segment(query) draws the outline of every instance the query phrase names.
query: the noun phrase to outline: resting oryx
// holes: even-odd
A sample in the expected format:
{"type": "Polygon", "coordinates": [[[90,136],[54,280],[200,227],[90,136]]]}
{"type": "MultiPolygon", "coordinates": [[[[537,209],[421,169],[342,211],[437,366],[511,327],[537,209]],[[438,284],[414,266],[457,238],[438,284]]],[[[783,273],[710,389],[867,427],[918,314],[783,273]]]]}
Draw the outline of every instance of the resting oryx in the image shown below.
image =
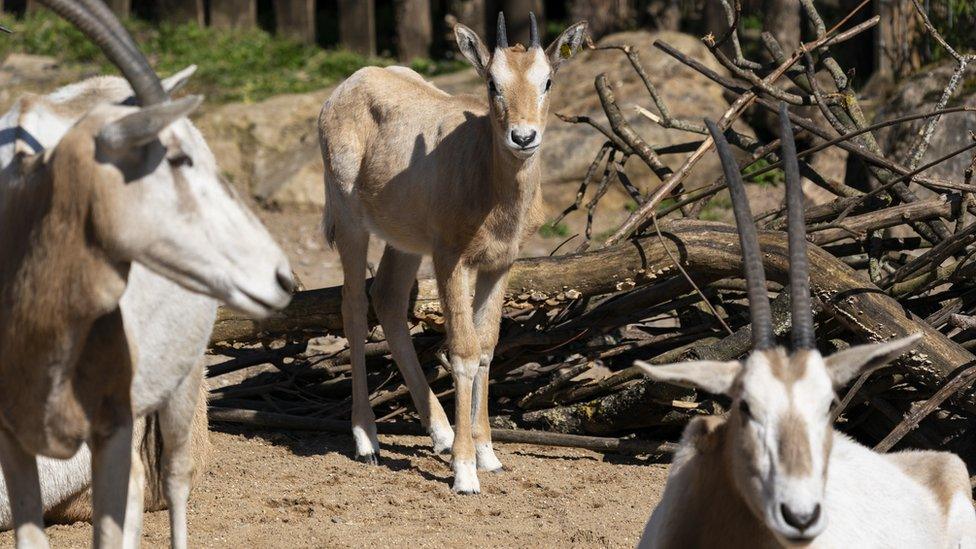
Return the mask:
{"type": "Polygon", "coordinates": [[[786,178],[790,270],[789,281],[793,324],[791,353],[775,345],[762,259],[755,228],[739,170],[724,136],[715,124],[706,121],[718,149],[731,196],[740,238],[752,325],[753,351],[744,361],[718,362],[704,361],[658,366],[639,364],[650,379],[691,386],[733,399],[728,418],[696,418],[686,427],[661,501],[646,526],[639,548],[729,547],[758,548],[798,545],[829,548],[868,547],[971,547],[976,545],[976,522],[966,467],[955,454],[939,452],[908,452],[880,455],[833,430],[829,416],[836,389],[862,373],[882,366],[911,347],[921,336],[916,334],[885,342],[856,346],[823,358],[816,348],[809,284],[802,196],[795,147],[785,104],[780,109],[782,153],[786,178]]]}
{"type": "Polygon", "coordinates": [[[46,503],[34,456],[70,458],[86,440],[91,447],[94,543],[115,546],[125,543],[137,545],[142,504],[141,459],[132,459],[132,415],[158,411],[163,444],[164,489],[174,521],[174,544],[185,544],[185,505],[191,468],[186,445],[201,380],[199,360],[211,326],[215,298],[260,318],[288,303],[293,284],[287,259],[264,228],[220,178],[214,158],[199,132],[185,117],[202,102],[196,95],[173,101],[128,34],[99,0],[48,0],[43,3],[73,23],[105,52],[126,78],[93,79],[44,97],[24,96],[5,121],[16,141],[0,176],[0,455],[19,546],[46,546],[42,516],[46,503]],[[135,374],[136,357],[151,359],[135,374]],[[189,345],[173,355],[169,344],[189,345]]]}
{"type": "Polygon", "coordinates": [[[459,49],[485,81],[487,97],[450,96],[411,70],[399,67],[361,69],[340,85],[326,102],[319,117],[320,139],[325,167],[326,209],[324,227],[328,241],[339,249],[344,273],[342,316],[351,351],[353,382],[352,424],[357,458],[375,464],[379,449],[366,382],[364,347],[367,326],[366,255],[370,232],[388,243],[371,289],[372,303],[423,423],[428,428],[436,451],[453,450],[454,492],[475,493],[481,491],[476,469],[496,471],[503,467],[492,450],[487,409],[488,371],[497,339],[507,275],[524,237],[537,229],[541,222],[540,163],[538,153],[546,122],[551,87],[559,66],[581,48],[586,22],[571,25],[544,51],[532,16],[530,47],[508,45],[503,15],[499,14],[496,48],[491,53],[474,31],[459,23],[454,30],[459,49]],[[455,394],[456,436],[421,370],[407,326],[407,309],[411,289],[423,254],[432,256],[446,327],[455,394]]]}

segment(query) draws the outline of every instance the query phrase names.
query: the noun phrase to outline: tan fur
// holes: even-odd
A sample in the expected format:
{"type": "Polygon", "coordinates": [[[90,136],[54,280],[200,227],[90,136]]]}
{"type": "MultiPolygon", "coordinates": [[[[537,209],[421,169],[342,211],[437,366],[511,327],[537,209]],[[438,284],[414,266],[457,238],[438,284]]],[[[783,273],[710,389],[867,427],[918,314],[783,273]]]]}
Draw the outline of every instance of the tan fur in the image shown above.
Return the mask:
{"type": "Polygon", "coordinates": [[[802,476],[810,474],[812,466],[811,449],[805,421],[792,411],[782,418],[779,425],[778,448],[780,463],[787,474],[795,476],[802,476]]]}
{"type": "Polygon", "coordinates": [[[887,459],[897,465],[907,474],[929,489],[933,494],[944,512],[948,513],[952,500],[956,495],[963,494],[967,499],[971,499],[971,490],[969,476],[966,466],[958,456],[946,452],[928,451],[904,451],[885,455],[887,459]]]}
{"type": "Polygon", "coordinates": [[[779,548],[781,546],[749,508],[736,489],[732,469],[734,451],[730,429],[736,419],[727,420],[713,416],[693,419],[687,426],[681,442],[682,448],[672,467],[681,467],[674,475],[685,475],[682,489],[671,508],[675,512],[666,519],[667,526],[659,530],[668,538],[656,540],[659,547],[676,548],[705,547],[779,548]],[[708,527],[704,528],[701,521],[688,520],[688,517],[709,517],[708,527]],[[684,450],[685,446],[695,451],[684,450]]]}
{"type": "MultiPolygon", "coordinates": [[[[376,454],[375,419],[368,405],[362,344],[365,334],[365,252],[370,232],[388,242],[372,291],[373,304],[424,424],[430,429],[437,448],[450,431],[446,416],[423,376],[406,329],[406,310],[411,285],[422,255],[432,256],[445,322],[455,384],[456,426],[453,449],[456,491],[478,492],[478,481],[469,474],[477,451],[479,468],[499,467],[491,450],[487,408],[488,368],[496,345],[507,271],[518,255],[521,242],[542,224],[540,168],[537,152],[548,110],[548,80],[554,71],[542,49],[518,47],[496,50],[492,57],[471,30],[459,25],[456,31],[462,51],[486,79],[490,97],[450,96],[405,68],[363,68],[336,89],[323,108],[319,120],[327,202],[324,226],[327,239],[339,249],[344,271],[343,320],[353,362],[353,433],[357,440],[357,457],[373,460],[376,454]],[[517,127],[523,151],[512,150],[517,127]]],[[[563,35],[579,37],[584,26],[575,25],[563,35]]]]}
{"type": "Polygon", "coordinates": [[[16,167],[25,181],[9,194],[0,214],[0,248],[5,254],[0,266],[0,417],[6,430],[30,453],[68,458],[94,430],[106,432],[130,409],[128,399],[132,357],[116,306],[124,288],[125,268],[106,256],[102,240],[106,235],[102,211],[117,205],[109,194],[115,185],[124,186],[118,171],[93,167],[95,132],[103,125],[95,116],[84,119],[65,136],[61,147],[45,155],[25,158],[16,167]]]}
{"type": "MultiPolygon", "coordinates": [[[[162,441],[156,425],[155,414],[137,424],[133,437],[134,445],[138,446],[140,456],[146,473],[145,511],[159,511],[167,508],[162,481],[161,461],[162,441]]],[[[193,418],[190,440],[190,452],[193,458],[193,471],[191,485],[196,486],[209,463],[211,451],[207,417],[207,403],[208,387],[204,381],[201,387],[196,409],[193,418]]],[[[90,486],[53,508],[45,514],[46,522],[56,524],[67,524],[91,520],[92,507],[90,486]]]]}

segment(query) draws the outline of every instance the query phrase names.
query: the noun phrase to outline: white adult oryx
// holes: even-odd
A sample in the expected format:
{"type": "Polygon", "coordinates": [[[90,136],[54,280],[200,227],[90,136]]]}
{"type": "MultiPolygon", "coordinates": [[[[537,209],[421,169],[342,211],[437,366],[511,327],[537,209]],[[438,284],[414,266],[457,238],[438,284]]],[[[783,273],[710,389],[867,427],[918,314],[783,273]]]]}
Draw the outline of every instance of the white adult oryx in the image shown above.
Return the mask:
{"type": "Polygon", "coordinates": [[[883,456],[833,430],[829,416],[836,389],[861,374],[884,365],[911,347],[921,336],[917,334],[885,342],[856,346],[823,358],[817,350],[810,296],[802,195],[795,146],[785,104],[780,109],[782,150],[787,190],[789,252],[789,282],[793,324],[791,353],[775,345],[761,252],[741,176],[726,139],[714,123],[706,122],[715,141],[729,187],[740,238],[752,325],[753,351],[744,361],[699,361],[660,366],[640,364],[647,376],[656,380],[695,387],[733,399],[728,418],[696,418],[686,427],[661,501],[648,522],[639,546],[643,548],[723,547],[759,548],[798,545],[827,548],[902,547],[956,548],[976,546],[976,522],[966,467],[956,455],[943,452],[903,452],[883,456]]]}
{"type": "Polygon", "coordinates": [[[474,31],[458,23],[454,32],[460,51],[485,81],[487,97],[451,96],[402,67],[361,69],[340,85],[326,102],[319,117],[320,139],[325,167],[326,212],[324,226],[328,240],[339,249],[344,273],[342,316],[351,351],[353,382],[352,422],[358,460],[375,463],[379,449],[374,416],[368,401],[364,349],[367,325],[366,254],[370,232],[388,243],[371,290],[373,305],[423,423],[429,429],[436,451],[453,450],[454,492],[475,494],[481,490],[476,470],[498,470],[502,467],[491,446],[487,404],[488,370],[497,340],[507,274],[523,239],[541,224],[540,163],[537,153],[543,137],[553,79],[560,65],[581,48],[586,22],[571,25],[545,50],[541,47],[535,21],[531,16],[531,45],[509,47],[503,15],[499,14],[496,48],[491,53],[474,31]],[[420,367],[407,326],[407,310],[410,291],[423,255],[431,255],[447,327],[447,341],[456,393],[455,436],[420,367]]]}
{"type": "Polygon", "coordinates": [[[197,95],[173,101],[126,31],[99,0],[44,0],[44,4],[79,27],[122,72],[128,85],[119,79],[95,79],[44,97],[24,96],[4,123],[16,129],[13,155],[0,174],[0,456],[19,546],[46,547],[42,515],[50,492],[42,490],[35,455],[69,459],[86,441],[91,449],[94,538],[96,546],[138,545],[142,498],[140,460],[132,458],[133,413],[158,411],[164,443],[163,468],[165,490],[174,523],[174,545],[185,545],[185,502],[188,490],[187,435],[201,380],[197,362],[209,332],[215,298],[258,318],[288,304],[293,283],[287,259],[264,228],[219,177],[215,160],[202,137],[185,116],[202,102],[197,95]],[[167,344],[190,344],[169,361],[167,344]],[[151,359],[136,372],[137,359],[151,359]],[[207,297],[191,294],[172,283],[207,297]]]}

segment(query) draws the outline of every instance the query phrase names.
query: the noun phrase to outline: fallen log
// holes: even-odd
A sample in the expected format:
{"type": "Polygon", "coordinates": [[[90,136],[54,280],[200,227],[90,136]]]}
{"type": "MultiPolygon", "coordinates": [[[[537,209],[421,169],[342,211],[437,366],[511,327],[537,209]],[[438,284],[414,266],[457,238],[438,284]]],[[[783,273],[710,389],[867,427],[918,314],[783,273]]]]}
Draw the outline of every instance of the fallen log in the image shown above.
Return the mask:
{"type": "MultiPolygon", "coordinates": [[[[677,450],[677,444],[671,442],[575,435],[538,431],[492,428],[492,442],[517,443],[546,446],[582,448],[595,451],[639,455],[671,453],[677,450]]],[[[348,434],[351,428],[350,422],[345,421],[250,410],[212,407],[208,410],[209,421],[230,423],[276,429],[319,431],[348,434]]],[[[378,434],[427,436],[421,425],[416,423],[377,423],[378,434]]]]}
{"type": "MultiPolygon", "coordinates": [[[[922,386],[935,387],[959,367],[974,362],[974,355],[916,317],[846,264],[816,246],[809,246],[811,287],[814,297],[848,329],[866,341],[881,341],[920,332],[925,336],[903,362],[922,386]]],[[[506,297],[506,306],[520,308],[544,306],[577,297],[607,294],[631,289],[675,274],[676,269],[656,234],[626,241],[604,249],[564,256],[522,259],[514,264],[506,297]]],[[[300,292],[287,309],[277,316],[257,322],[225,309],[219,313],[212,341],[256,339],[263,333],[282,334],[309,331],[320,333],[341,332],[340,287],[300,292]]],[[[693,276],[711,278],[739,278],[742,272],[741,257],[736,229],[728,224],[684,219],[660,224],[663,235],[685,269],[693,276]]],[[[760,239],[767,278],[786,284],[788,260],[785,232],[762,231],[760,239]]],[[[439,311],[434,280],[425,279],[418,282],[413,295],[413,314],[418,318],[431,318],[439,311]]]]}

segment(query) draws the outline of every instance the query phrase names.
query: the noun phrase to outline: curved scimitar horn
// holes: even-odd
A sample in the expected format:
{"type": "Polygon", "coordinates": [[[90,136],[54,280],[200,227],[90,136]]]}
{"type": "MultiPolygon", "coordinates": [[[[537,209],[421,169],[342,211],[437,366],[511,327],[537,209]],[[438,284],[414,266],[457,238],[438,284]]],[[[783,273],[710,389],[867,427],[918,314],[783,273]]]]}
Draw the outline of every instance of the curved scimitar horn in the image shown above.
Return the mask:
{"type": "Polygon", "coordinates": [[[499,12],[497,23],[496,40],[496,49],[501,49],[509,47],[508,43],[506,26],[503,12],[499,12]]]}
{"type": "Polygon", "coordinates": [[[539,37],[537,22],[536,18],[533,12],[530,11],[529,15],[530,21],[530,41],[531,47],[541,47],[539,37]]]}
{"type": "Polygon", "coordinates": [[[738,165],[734,160],[731,148],[721,131],[713,121],[706,119],[705,123],[715,143],[722,165],[726,181],[732,200],[734,213],[738,229],[746,282],[752,328],[753,350],[771,349],[775,343],[773,335],[770,303],[768,297],[763,262],[756,229],[738,165]]]}
{"type": "Polygon", "coordinates": [[[792,322],[792,341],[793,349],[814,349],[816,344],[811,302],[803,198],[794,137],[786,104],[781,102],[779,111],[780,125],[781,155],[785,174],[788,223],[789,273],[792,322]]]}
{"type": "MultiPolygon", "coordinates": [[[[120,38],[113,29],[82,6],[67,0],[40,0],[40,2],[75,26],[99,47],[110,61],[117,66],[129,82],[141,104],[145,106],[160,103],[169,99],[162,87],[158,77],[140,52],[131,48],[129,44],[135,44],[130,39],[120,38]]],[[[116,29],[121,29],[120,24],[116,29]]]]}

